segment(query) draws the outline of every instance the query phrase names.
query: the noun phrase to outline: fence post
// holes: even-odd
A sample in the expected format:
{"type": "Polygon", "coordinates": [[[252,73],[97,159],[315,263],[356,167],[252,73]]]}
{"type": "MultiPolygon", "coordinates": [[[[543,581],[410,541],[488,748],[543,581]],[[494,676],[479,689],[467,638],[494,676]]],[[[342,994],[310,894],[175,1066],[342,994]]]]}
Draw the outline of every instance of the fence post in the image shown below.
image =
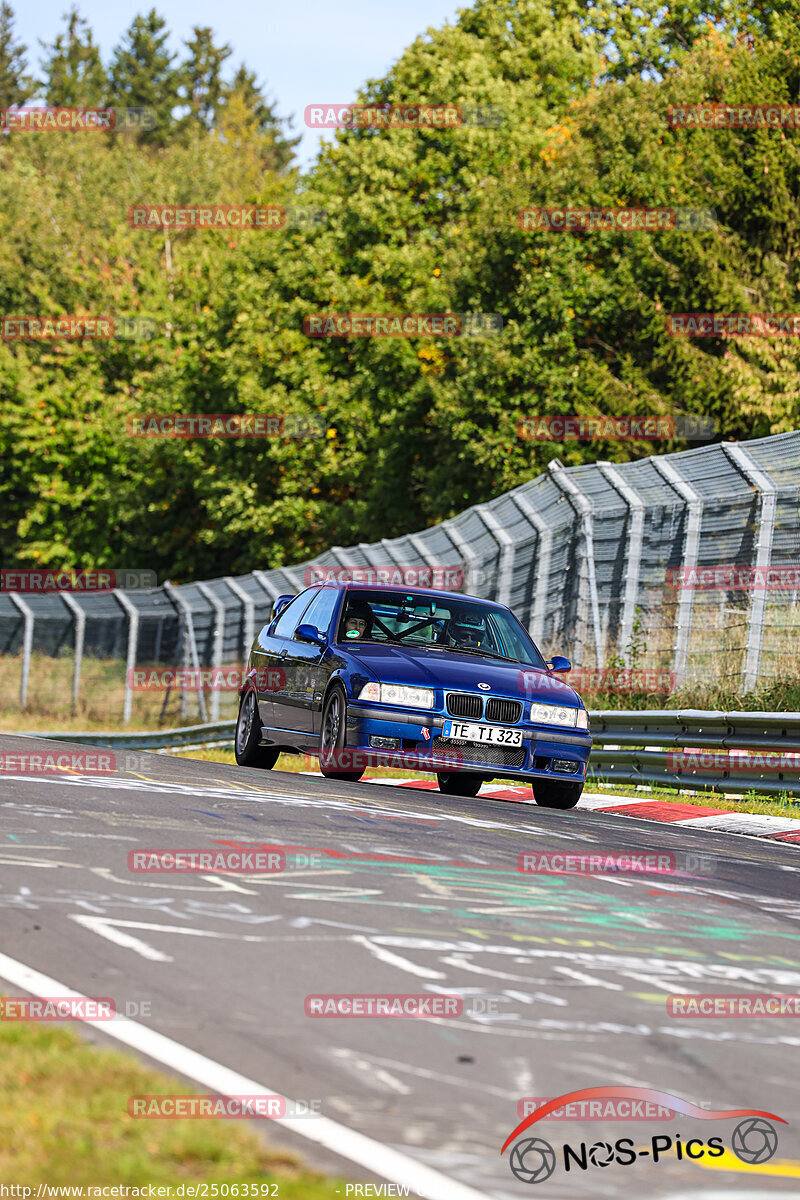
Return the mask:
{"type": "MultiPolygon", "coordinates": [[[[760,469],[746,450],[739,443],[722,443],[723,451],[745,477],[759,491],[760,507],[759,529],[756,550],[756,571],[766,573],[770,568],[777,506],[777,487],[765,472],[760,469]]],[[[759,673],[766,605],[766,586],[752,588],[744,672],[743,692],[751,691],[756,685],[759,673]]]]}
{"type": "Polygon", "coordinates": [[[620,646],[625,664],[629,663],[639,585],[643,542],[644,516],[645,502],[624,479],[616,467],[606,462],[598,462],[598,466],[602,474],[622,497],[629,509],[630,525],[626,557],[626,582],[620,636],[620,646]]]}
{"type": "Polygon", "coordinates": [[[212,687],[210,716],[212,721],[218,721],[220,709],[220,676],[221,672],[225,617],[225,607],[223,603],[213,592],[207,584],[196,583],[198,590],[208,601],[214,610],[215,616],[212,657],[212,669],[216,675],[216,686],[212,687]]]}
{"type": "MultiPolygon", "coordinates": [[[[682,566],[685,574],[697,566],[703,510],[703,499],[680,474],[672,463],[663,458],[653,456],[650,460],[655,468],[682,498],[687,506],[688,514],[682,566]]],[[[686,676],[688,660],[688,650],[691,631],[694,593],[694,588],[682,586],[680,595],[677,626],[675,639],[673,668],[676,676],[676,685],[680,687],[686,676]]]]}
{"type": "Polygon", "coordinates": [[[477,555],[470,545],[454,526],[453,519],[442,521],[440,527],[445,532],[458,552],[465,567],[464,590],[467,594],[471,594],[477,581],[475,580],[477,555]]]}
{"type": "MultiPolygon", "coordinates": [[[[187,658],[191,658],[192,665],[197,674],[198,683],[200,679],[200,665],[195,636],[191,609],[188,603],[180,594],[175,585],[168,581],[163,584],[163,589],[169,597],[179,608],[184,620],[184,634],[183,665],[186,666],[187,658]],[[187,656],[187,647],[189,652],[187,656]]],[[[203,690],[199,687],[198,696],[201,715],[203,723],[209,722],[203,690]]],[[[185,695],[185,690],[181,688],[181,708],[182,714],[186,712],[185,695]]]]}
{"type": "Polygon", "coordinates": [[[75,623],[75,653],[73,675],[71,712],[74,717],[77,709],[82,661],[85,636],[86,615],[72,595],[66,592],[59,592],[61,598],[74,617],[75,623]]]}
{"type": "Polygon", "coordinates": [[[589,589],[589,595],[594,633],[596,666],[602,671],[604,665],[604,651],[599,612],[599,604],[594,553],[593,526],[593,506],[588,497],[579,489],[557,458],[548,464],[548,470],[559,488],[572,498],[580,511],[589,589]]]}
{"type": "Polygon", "coordinates": [[[495,597],[498,602],[507,606],[509,605],[515,553],[515,547],[513,539],[507,530],[503,528],[495,515],[487,504],[479,504],[474,507],[475,512],[501,547],[498,571],[498,584],[495,597]]]}
{"type": "Polygon", "coordinates": [[[22,600],[16,592],[8,592],[9,598],[22,614],[24,619],[23,642],[23,656],[20,689],[20,707],[23,712],[26,706],[34,625],[34,615],[32,610],[26,602],[22,600]]]}
{"type": "Polygon", "coordinates": [[[224,581],[235,596],[241,601],[243,609],[243,627],[244,649],[242,657],[246,668],[255,635],[254,630],[254,612],[255,606],[253,598],[231,577],[227,576],[224,581]]]}
{"type": "Polygon", "coordinates": [[[540,650],[544,632],[544,621],[546,612],[553,538],[553,532],[544,519],[535,509],[529,499],[520,492],[514,492],[509,494],[512,501],[526,517],[537,533],[537,561],[535,591],[531,606],[529,622],[529,631],[534,642],[540,650]]]}
{"type": "Polygon", "coordinates": [[[133,693],[131,676],[136,664],[136,657],[138,645],[139,612],[122,590],[114,588],[111,593],[126,613],[129,619],[126,665],[124,706],[123,711],[123,724],[127,724],[131,719],[133,693]]]}

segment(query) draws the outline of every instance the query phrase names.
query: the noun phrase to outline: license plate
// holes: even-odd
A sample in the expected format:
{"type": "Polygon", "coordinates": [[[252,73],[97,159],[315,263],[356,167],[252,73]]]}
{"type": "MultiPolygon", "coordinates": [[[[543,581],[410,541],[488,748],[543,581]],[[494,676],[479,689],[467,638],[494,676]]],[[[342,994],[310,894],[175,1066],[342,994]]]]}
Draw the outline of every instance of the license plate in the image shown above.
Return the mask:
{"type": "Polygon", "coordinates": [[[446,720],[443,724],[443,737],[480,743],[510,746],[522,746],[522,730],[446,720]]]}

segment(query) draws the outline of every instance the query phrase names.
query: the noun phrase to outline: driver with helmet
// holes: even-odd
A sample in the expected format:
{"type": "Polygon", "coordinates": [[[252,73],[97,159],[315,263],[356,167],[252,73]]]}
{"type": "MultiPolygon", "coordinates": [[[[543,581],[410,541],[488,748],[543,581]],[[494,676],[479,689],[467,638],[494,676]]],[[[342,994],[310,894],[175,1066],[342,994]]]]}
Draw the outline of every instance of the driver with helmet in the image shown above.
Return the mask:
{"type": "Polygon", "coordinates": [[[369,637],[372,631],[373,621],[373,613],[371,607],[361,596],[356,595],[348,599],[347,609],[346,609],[344,630],[346,639],[353,640],[369,637]]]}
{"type": "Polygon", "coordinates": [[[478,649],[483,645],[484,623],[482,617],[471,617],[463,610],[453,610],[447,624],[446,634],[447,644],[455,648],[478,649]]]}

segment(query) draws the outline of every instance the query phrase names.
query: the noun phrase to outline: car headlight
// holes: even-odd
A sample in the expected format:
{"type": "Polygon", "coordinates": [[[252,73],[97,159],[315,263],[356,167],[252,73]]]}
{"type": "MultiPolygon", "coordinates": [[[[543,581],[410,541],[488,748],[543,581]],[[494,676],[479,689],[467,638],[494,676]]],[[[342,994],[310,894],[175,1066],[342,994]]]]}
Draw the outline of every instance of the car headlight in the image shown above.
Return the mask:
{"type": "Polygon", "coordinates": [[[588,714],[585,709],[580,709],[569,706],[551,705],[533,702],[531,706],[531,720],[536,723],[542,724],[574,727],[588,729],[588,714]]]}
{"type": "Polygon", "coordinates": [[[361,690],[358,696],[358,701],[377,701],[382,703],[405,707],[424,709],[432,709],[434,705],[434,693],[432,689],[381,683],[367,683],[361,690]]]}

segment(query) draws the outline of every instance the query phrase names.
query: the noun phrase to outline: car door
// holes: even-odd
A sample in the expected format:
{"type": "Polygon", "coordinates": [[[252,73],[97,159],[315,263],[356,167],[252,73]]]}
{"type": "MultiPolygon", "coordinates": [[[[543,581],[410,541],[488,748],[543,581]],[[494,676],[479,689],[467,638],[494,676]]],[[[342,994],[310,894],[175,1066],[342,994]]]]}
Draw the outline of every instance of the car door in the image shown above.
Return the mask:
{"type": "Polygon", "coordinates": [[[318,586],[308,589],[299,595],[283,610],[273,628],[270,640],[272,647],[272,664],[281,673],[279,683],[272,696],[273,704],[273,727],[280,730],[299,731],[310,730],[310,719],[305,718],[308,702],[302,667],[308,657],[306,650],[315,651],[318,657],[321,653],[318,647],[296,640],[294,634],[298,624],[304,620],[304,614],[320,590],[318,586]]]}
{"type": "MultiPolygon", "coordinates": [[[[328,648],[296,640],[296,630],[293,636],[295,648],[292,657],[296,679],[294,686],[295,693],[303,697],[301,713],[299,708],[295,718],[303,723],[296,726],[307,734],[318,734],[320,729],[322,702],[332,666],[331,656],[328,648]]],[[[330,630],[341,592],[337,588],[323,587],[304,614],[300,623],[314,626],[322,634],[330,638],[330,630]]]]}
{"type": "Polygon", "coordinates": [[[259,708],[262,725],[269,728],[282,728],[278,712],[278,699],[286,688],[286,640],[279,634],[279,630],[294,629],[317,589],[305,590],[287,604],[276,619],[262,629],[254,645],[253,660],[258,669],[257,685],[259,708]]]}

